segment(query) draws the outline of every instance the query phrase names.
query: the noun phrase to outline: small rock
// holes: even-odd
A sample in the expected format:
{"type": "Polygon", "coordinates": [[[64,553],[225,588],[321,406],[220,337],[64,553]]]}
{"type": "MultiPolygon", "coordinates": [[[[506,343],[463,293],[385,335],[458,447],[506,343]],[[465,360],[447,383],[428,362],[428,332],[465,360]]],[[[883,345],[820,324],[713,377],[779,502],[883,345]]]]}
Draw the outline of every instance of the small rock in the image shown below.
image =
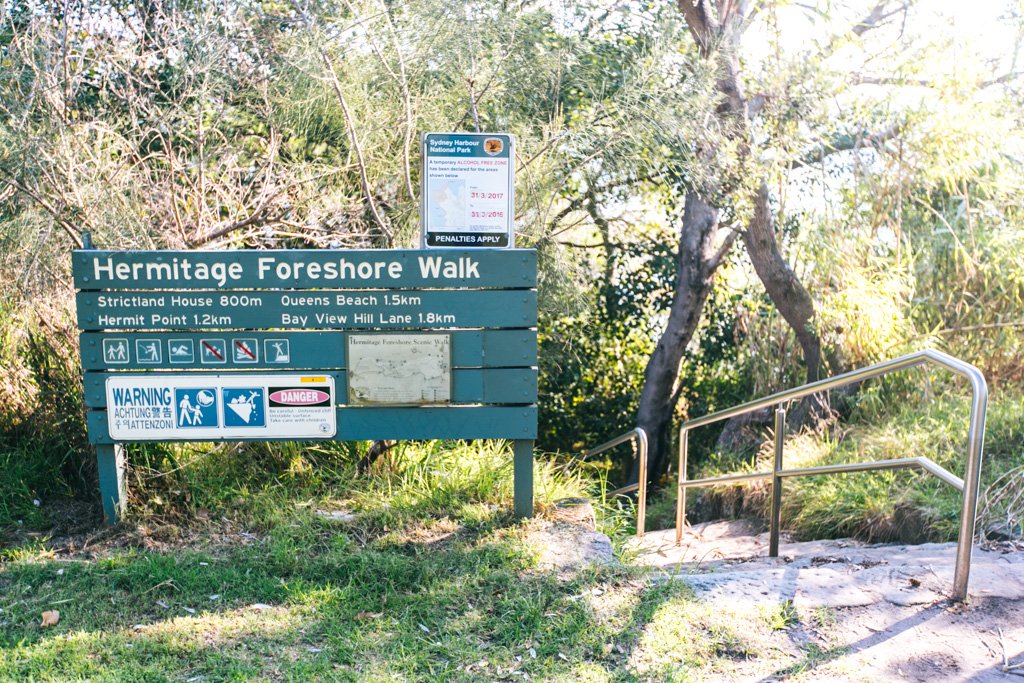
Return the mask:
{"type": "Polygon", "coordinates": [[[553,510],[547,515],[554,521],[566,522],[579,524],[593,531],[596,527],[596,517],[591,502],[585,498],[563,498],[555,502],[553,510]]]}
{"type": "Polygon", "coordinates": [[[1024,538],[1024,531],[1020,524],[1014,524],[1007,522],[995,522],[986,526],[984,532],[986,539],[990,541],[1016,541],[1024,538]]]}
{"type": "Polygon", "coordinates": [[[603,565],[616,563],[610,539],[605,535],[576,524],[562,522],[545,523],[539,528],[530,532],[526,540],[540,551],[539,566],[544,569],[555,569],[562,575],[570,575],[587,565],[603,565]]]}
{"type": "Polygon", "coordinates": [[[355,514],[346,510],[316,510],[317,517],[326,521],[338,523],[350,523],[356,520],[355,514]]]}

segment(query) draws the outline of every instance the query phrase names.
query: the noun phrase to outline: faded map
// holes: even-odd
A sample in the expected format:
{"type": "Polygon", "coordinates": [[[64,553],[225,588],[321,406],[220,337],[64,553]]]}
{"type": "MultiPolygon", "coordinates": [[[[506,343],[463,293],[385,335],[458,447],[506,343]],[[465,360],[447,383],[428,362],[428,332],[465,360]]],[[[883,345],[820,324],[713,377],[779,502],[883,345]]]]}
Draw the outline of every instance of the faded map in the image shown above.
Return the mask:
{"type": "Polygon", "coordinates": [[[465,228],[467,221],[467,203],[465,181],[461,179],[439,179],[431,178],[430,183],[432,199],[428,207],[431,212],[431,227],[436,228],[465,228]]]}
{"type": "Polygon", "coordinates": [[[451,377],[450,334],[383,334],[377,335],[353,334],[348,337],[348,380],[350,404],[423,404],[448,403],[451,399],[451,377]]]}

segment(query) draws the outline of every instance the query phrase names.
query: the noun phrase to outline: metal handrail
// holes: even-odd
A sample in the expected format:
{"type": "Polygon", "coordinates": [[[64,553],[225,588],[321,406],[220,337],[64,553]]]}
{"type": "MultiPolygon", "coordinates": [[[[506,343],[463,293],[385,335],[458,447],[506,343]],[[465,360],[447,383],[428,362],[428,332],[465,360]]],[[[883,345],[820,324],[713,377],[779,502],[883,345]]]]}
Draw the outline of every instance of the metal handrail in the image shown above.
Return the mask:
{"type": "Polygon", "coordinates": [[[680,426],[679,476],[676,518],[676,545],[681,544],[685,515],[686,489],[690,487],[772,478],[773,483],[769,555],[777,557],[780,526],[782,479],[789,477],[908,467],[920,467],[962,492],[962,508],[953,586],[954,599],[966,600],[975,527],[988,393],[986,380],[978,368],[942,352],[929,349],[792,389],[688,421],[680,426]],[[788,470],[782,469],[782,459],[786,412],[783,408],[776,409],[775,419],[775,460],[772,472],[730,475],[686,481],[686,471],[689,431],[716,422],[796,399],[932,362],[968,379],[973,390],[969,421],[967,464],[963,481],[926,457],[834,465],[788,470]]]}
{"type": "Polygon", "coordinates": [[[638,483],[629,485],[613,491],[611,495],[619,495],[639,490],[637,508],[636,536],[640,537],[644,536],[647,485],[647,470],[648,438],[645,430],[638,427],[585,452],[583,458],[590,458],[628,441],[635,441],[639,463],[638,483]]]}

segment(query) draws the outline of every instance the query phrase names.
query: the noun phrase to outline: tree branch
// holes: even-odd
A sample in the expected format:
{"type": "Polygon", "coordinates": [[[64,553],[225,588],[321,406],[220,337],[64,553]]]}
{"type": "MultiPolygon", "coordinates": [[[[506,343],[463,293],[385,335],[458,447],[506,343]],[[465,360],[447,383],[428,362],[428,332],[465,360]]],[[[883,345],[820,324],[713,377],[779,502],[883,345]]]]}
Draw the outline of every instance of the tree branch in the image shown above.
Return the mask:
{"type": "Polygon", "coordinates": [[[713,41],[718,32],[719,24],[714,13],[709,10],[707,0],[678,0],[678,6],[684,17],[688,28],[700,52],[704,56],[710,53],[713,41]]]}
{"type": "Polygon", "coordinates": [[[793,160],[790,164],[790,170],[819,163],[828,157],[836,153],[869,147],[877,148],[884,142],[897,136],[901,129],[900,124],[894,124],[888,128],[868,136],[844,136],[826,144],[821,144],[815,151],[800,159],[793,160]]]}
{"type": "Polygon", "coordinates": [[[4,169],[0,168],[0,171],[6,178],[5,182],[14,189],[21,192],[29,197],[54,218],[57,223],[73,242],[77,248],[81,249],[83,245],[81,237],[77,230],[61,216],[60,211],[47,202],[42,196],[27,186],[18,181],[14,176],[4,169]]]}
{"type": "Polygon", "coordinates": [[[365,162],[355,126],[348,104],[341,89],[341,85],[336,72],[324,48],[319,46],[318,50],[323,62],[327,69],[333,89],[340,104],[357,162],[362,188],[372,215],[386,241],[388,248],[394,245],[394,234],[388,226],[379,211],[370,186],[365,162]]]}
{"type": "MultiPolygon", "coordinates": [[[[938,88],[943,83],[931,79],[905,78],[894,76],[877,76],[854,74],[850,78],[851,85],[885,85],[915,87],[938,88]]],[[[996,85],[1006,84],[1024,76],[1024,71],[1013,71],[997,77],[983,80],[977,82],[977,88],[982,89],[996,85]]]]}
{"type": "Polygon", "coordinates": [[[886,19],[901,12],[906,12],[916,0],[906,0],[893,9],[886,11],[892,0],[879,0],[869,13],[850,27],[847,31],[832,38],[827,47],[819,53],[818,58],[826,58],[832,55],[841,44],[844,38],[849,36],[860,37],[869,31],[881,26],[886,19]]]}

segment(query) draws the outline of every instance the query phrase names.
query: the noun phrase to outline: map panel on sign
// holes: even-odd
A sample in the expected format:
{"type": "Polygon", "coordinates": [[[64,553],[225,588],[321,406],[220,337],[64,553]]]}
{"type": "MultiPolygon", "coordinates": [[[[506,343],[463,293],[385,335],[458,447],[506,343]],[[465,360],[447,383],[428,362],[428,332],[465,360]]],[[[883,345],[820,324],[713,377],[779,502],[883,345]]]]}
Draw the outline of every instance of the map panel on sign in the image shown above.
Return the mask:
{"type": "Polygon", "coordinates": [[[349,403],[354,405],[379,404],[436,404],[449,403],[451,399],[451,357],[450,334],[381,334],[377,335],[351,335],[348,339],[348,383],[349,403]]]}

